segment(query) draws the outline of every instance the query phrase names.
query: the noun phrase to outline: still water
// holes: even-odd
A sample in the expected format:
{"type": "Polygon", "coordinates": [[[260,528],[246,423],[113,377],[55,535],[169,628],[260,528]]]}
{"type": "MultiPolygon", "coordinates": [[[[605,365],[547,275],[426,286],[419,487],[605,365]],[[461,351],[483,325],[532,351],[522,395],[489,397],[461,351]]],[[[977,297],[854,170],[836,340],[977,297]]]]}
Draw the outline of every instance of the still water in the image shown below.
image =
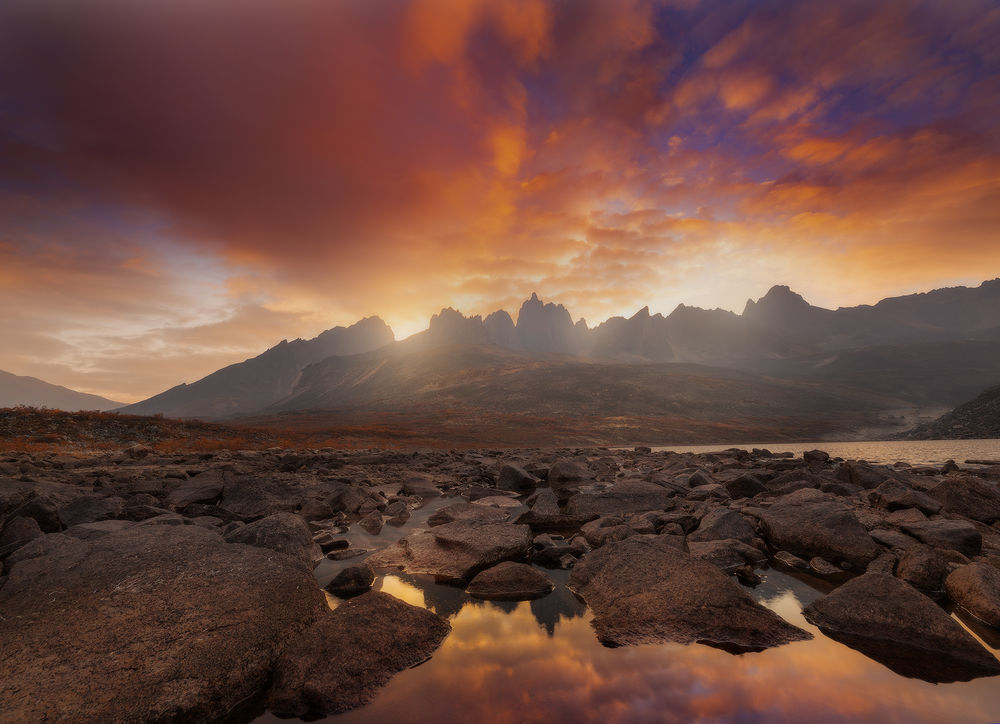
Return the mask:
{"type": "MultiPolygon", "coordinates": [[[[830,586],[809,576],[796,577],[774,570],[763,570],[763,582],[750,592],[758,601],[816,638],[755,653],[735,655],[702,645],[648,645],[610,649],[599,644],[590,626],[591,612],[565,588],[568,571],[546,571],[557,585],[549,596],[532,602],[500,603],[473,600],[459,588],[435,584],[429,577],[390,573],[376,579],[375,588],[449,618],[453,630],[428,662],[396,675],[369,705],[325,720],[332,724],[478,722],[483,724],[533,722],[552,724],[584,722],[1000,722],[1000,677],[937,685],[899,676],[877,662],[827,637],[804,619],[801,610],[830,586]]],[[[950,441],[746,446],[798,452],[818,447],[836,455],[882,462],[901,460],[917,464],[1000,456],[1000,441],[950,441]]],[[[386,528],[378,539],[352,528],[352,545],[377,548],[424,526],[428,515],[454,499],[436,499],[417,512],[403,529],[386,528]]],[[[315,572],[322,586],[342,567],[364,559],[358,558],[340,563],[325,561],[315,572]]],[[[978,630],[988,641],[971,632],[996,655],[1000,656],[1000,633],[978,630]]],[[[282,721],[267,713],[256,721],[271,724],[282,721]]]]}
{"type": "Polygon", "coordinates": [[[1000,439],[984,440],[883,441],[850,442],[762,443],[743,443],[731,445],[725,444],[706,446],[675,445],[654,447],[653,450],[703,453],[734,447],[744,449],[761,448],[776,452],[791,452],[798,456],[808,450],[819,449],[828,452],[831,456],[845,459],[866,460],[873,463],[890,464],[902,460],[913,465],[940,464],[951,459],[961,464],[972,459],[1000,460],[1000,439]]]}

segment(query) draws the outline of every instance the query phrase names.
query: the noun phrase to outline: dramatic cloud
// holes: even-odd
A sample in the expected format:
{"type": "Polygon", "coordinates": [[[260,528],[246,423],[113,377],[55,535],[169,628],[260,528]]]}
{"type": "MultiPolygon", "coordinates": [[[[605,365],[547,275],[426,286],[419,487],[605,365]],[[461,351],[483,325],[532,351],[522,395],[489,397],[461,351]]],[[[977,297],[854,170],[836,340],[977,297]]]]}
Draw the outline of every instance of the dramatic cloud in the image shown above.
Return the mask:
{"type": "Polygon", "coordinates": [[[310,0],[125,1],[10,0],[0,7],[0,296],[4,307],[0,368],[126,399],[141,397],[247,356],[281,340],[379,313],[400,333],[416,332],[443,305],[474,313],[514,307],[534,289],[593,322],[645,305],[667,313],[679,302],[737,308],[775,283],[788,283],[816,304],[851,304],[950,283],[976,283],[1000,270],[1000,50],[1000,11],[993,2],[650,2],[643,0],[390,0],[363,3],[310,0]]]}

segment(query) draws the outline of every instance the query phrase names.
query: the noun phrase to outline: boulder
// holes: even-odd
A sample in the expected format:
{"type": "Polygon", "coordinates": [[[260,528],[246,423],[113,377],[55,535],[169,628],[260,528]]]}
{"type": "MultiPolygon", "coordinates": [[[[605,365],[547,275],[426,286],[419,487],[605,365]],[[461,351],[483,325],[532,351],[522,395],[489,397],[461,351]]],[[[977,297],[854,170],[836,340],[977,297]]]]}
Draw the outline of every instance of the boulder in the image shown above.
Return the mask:
{"type": "Polygon", "coordinates": [[[3,719],[10,721],[42,721],[54,718],[64,721],[201,721],[221,719],[266,687],[274,661],[289,640],[327,608],[313,577],[285,557],[264,549],[226,544],[219,535],[198,526],[137,527],[61,547],[47,554],[17,563],[0,592],[0,655],[4,672],[0,679],[3,719]]]}
{"type": "Polygon", "coordinates": [[[781,498],[768,509],[761,512],[761,521],[767,541],[775,548],[786,550],[802,556],[820,556],[834,563],[846,562],[861,571],[882,552],[850,509],[833,496],[811,489],[801,489],[781,498]]]}
{"type": "Polygon", "coordinates": [[[231,514],[232,518],[248,522],[260,519],[281,512],[293,512],[298,506],[297,496],[281,497],[266,489],[253,480],[245,479],[226,483],[222,499],[218,504],[219,508],[231,514]]]}
{"type": "Polygon", "coordinates": [[[507,464],[501,468],[498,479],[497,488],[501,490],[516,491],[532,490],[541,482],[540,479],[518,466],[507,464]]]}
{"type": "Polygon", "coordinates": [[[322,558],[322,551],[313,541],[308,525],[297,515],[289,513],[278,513],[253,522],[227,533],[224,538],[229,542],[266,548],[283,553],[294,558],[310,569],[322,558]]]}
{"type": "Polygon", "coordinates": [[[66,545],[77,543],[79,539],[60,533],[52,533],[35,538],[12,553],[4,562],[9,570],[22,561],[46,555],[66,545]]]}
{"type": "Polygon", "coordinates": [[[589,554],[573,568],[568,585],[587,602],[594,614],[593,625],[601,643],[610,646],[665,642],[702,643],[732,651],[751,651],[811,638],[810,634],[789,624],[771,611],[758,604],[737,584],[715,567],[688,554],[657,538],[643,536],[609,544],[589,554]]]}
{"type": "Polygon", "coordinates": [[[545,596],[553,590],[554,585],[549,577],[543,572],[529,565],[510,561],[506,561],[478,573],[471,581],[466,590],[472,597],[487,600],[514,601],[530,600],[545,596]]]}
{"type": "Polygon", "coordinates": [[[656,484],[637,480],[627,480],[615,484],[611,489],[597,493],[579,493],[571,496],[566,506],[566,514],[573,516],[621,515],[654,510],[663,511],[672,508],[674,504],[672,499],[675,493],[656,484]]]}
{"type": "Polygon", "coordinates": [[[285,717],[313,717],[344,712],[367,703],[398,672],[426,661],[451,629],[448,622],[430,611],[408,604],[383,592],[368,592],[345,603],[321,618],[295,638],[285,649],[275,667],[273,683],[269,694],[268,707],[273,713],[285,717]]]}
{"type": "Polygon", "coordinates": [[[927,545],[920,544],[905,551],[899,559],[896,569],[896,576],[924,592],[935,592],[943,590],[944,580],[948,572],[946,561],[937,550],[927,545]]]}
{"type": "Polygon", "coordinates": [[[417,473],[415,474],[410,474],[403,482],[400,489],[402,494],[422,498],[440,497],[442,494],[438,485],[432,477],[422,474],[417,473]]]}
{"type": "Polygon", "coordinates": [[[807,464],[814,465],[820,465],[829,462],[830,456],[827,452],[816,449],[803,452],[802,458],[807,464]]]}
{"type": "Polygon", "coordinates": [[[554,532],[575,530],[588,521],[598,517],[593,514],[572,516],[564,514],[559,505],[556,493],[548,488],[542,488],[530,499],[530,509],[517,518],[516,523],[529,525],[533,530],[554,532]]]}
{"type": "Polygon", "coordinates": [[[226,474],[221,471],[212,470],[201,473],[190,479],[183,482],[172,490],[165,501],[176,509],[181,509],[193,503],[214,504],[220,499],[224,491],[226,480],[226,474]]]}
{"type": "Polygon", "coordinates": [[[124,508],[124,500],[119,497],[100,497],[93,495],[84,495],[75,498],[58,508],[58,515],[63,524],[68,527],[83,523],[88,523],[119,518],[124,508]]]}
{"type": "Polygon", "coordinates": [[[562,459],[556,462],[548,469],[547,482],[559,501],[567,500],[580,489],[583,482],[591,479],[591,475],[587,468],[575,461],[562,459]]]}
{"type": "Polygon", "coordinates": [[[462,520],[469,520],[483,522],[506,522],[510,516],[509,512],[500,508],[483,505],[461,502],[446,506],[436,511],[428,519],[427,524],[432,527],[462,520]]]}
{"type": "Polygon", "coordinates": [[[32,541],[45,535],[34,518],[19,516],[15,516],[8,519],[0,534],[0,559],[17,550],[32,541]]]}
{"type": "Polygon", "coordinates": [[[907,508],[915,508],[927,514],[936,514],[941,508],[941,503],[926,494],[911,488],[896,480],[891,479],[884,482],[868,494],[868,500],[873,506],[891,511],[907,508]]]}
{"type": "Polygon", "coordinates": [[[724,508],[716,508],[707,513],[696,530],[689,535],[689,541],[696,542],[730,539],[736,539],[749,544],[757,534],[752,525],[745,517],[738,513],[724,508]]]}
{"type": "Polygon", "coordinates": [[[50,497],[43,495],[37,495],[28,500],[11,512],[11,517],[17,516],[33,518],[38,523],[41,530],[46,533],[53,533],[61,531],[64,526],[59,518],[57,505],[50,497]]]}
{"type": "Polygon", "coordinates": [[[744,474],[723,483],[723,484],[730,497],[734,500],[745,498],[749,498],[766,491],[767,489],[757,477],[749,474],[744,474]]]}
{"type": "Polygon", "coordinates": [[[326,585],[325,589],[341,598],[351,598],[362,594],[370,590],[374,581],[374,573],[367,564],[345,567],[326,585]]]}
{"type": "Polygon", "coordinates": [[[581,533],[589,545],[595,548],[600,547],[610,542],[622,540],[636,534],[635,530],[625,523],[624,519],[616,516],[606,516],[589,522],[581,527],[581,533]]]}
{"type": "Polygon", "coordinates": [[[773,557],[774,561],[780,565],[788,569],[801,572],[807,572],[811,570],[810,564],[801,558],[787,551],[777,551],[773,557]]]}
{"type": "Polygon", "coordinates": [[[920,522],[906,523],[901,523],[900,527],[907,533],[912,535],[925,544],[938,548],[954,550],[967,557],[972,557],[980,553],[982,546],[982,536],[973,524],[964,521],[952,520],[929,520],[920,522]]]}
{"type": "Polygon", "coordinates": [[[368,562],[374,567],[398,568],[410,573],[429,574],[444,582],[465,582],[476,573],[505,560],[526,558],[532,546],[531,529],[526,525],[503,523],[488,523],[466,520],[444,524],[427,531],[415,533],[372,555],[368,562]]]}
{"type": "Polygon", "coordinates": [[[987,651],[954,620],[927,597],[899,579],[881,573],[866,573],[840,586],[828,595],[815,601],[803,610],[806,619],[817,626],[828,636],[858,650],[900,675],[936,683],[963,681],[1000,674],[1000,661],[987,651]]]}
{"type": "Polygon", "coordinates": [[[989,524],[1000,519],[1000,492],[996,485],[974,476],[961,476],[957,477],[949,477],[927,492],[930,497],[940,502],[944,510],[970,519],[989,524]]]}
{"type": "Polygon", "coordinates": [[[742,541],[735,539],[723,539],[700,542],[688,542],[688,550],[691,555],[712,564],[727,574],[731,574],[745,566],[755,568],[760,566],[766,562],[767,558],[761,551],[742,541]]]}
{"type": "Polygon", "coordinates": [[[981,562],[974,562],[956,569],[945,579],[945,586],[950,598],[961,610],[990,626],[1000,629],[1000,568],[981,562]]]}

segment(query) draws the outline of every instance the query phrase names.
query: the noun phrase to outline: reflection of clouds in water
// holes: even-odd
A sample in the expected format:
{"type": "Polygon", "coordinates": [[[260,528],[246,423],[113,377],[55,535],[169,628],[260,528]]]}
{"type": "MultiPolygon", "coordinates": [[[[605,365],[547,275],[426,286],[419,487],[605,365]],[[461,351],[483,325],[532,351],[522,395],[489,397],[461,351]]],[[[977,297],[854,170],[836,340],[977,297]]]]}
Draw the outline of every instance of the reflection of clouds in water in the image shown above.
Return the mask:
{"type": "MultiPolygon", "coordinates": [[[[816,635],[813,641],[795,643],[760,653],[735,656],[709,647],[668,644],[607,649],[597,643],[585,608],[570,616],[557,616],[551,625],[536,615],[534,601],[515,604],[509,614],[496,605],[469,601],[450,619],[454,629],[428,663],[397,675],[368,707],[337,717],[337,721],[382,721],[431,722],[476,720],[484,722],[560,722],[767,721],[987,721],[1000,710],[1000,689],[995,678],[941,687],[902,678],[847,647],[826,638],[803,620],[797,582],[774,572],[758,593],[763,604],[816,635]]],[[[382,590],[419,606],[432,583],[423,590],[392,574],[382,580],[382,590]]]]}

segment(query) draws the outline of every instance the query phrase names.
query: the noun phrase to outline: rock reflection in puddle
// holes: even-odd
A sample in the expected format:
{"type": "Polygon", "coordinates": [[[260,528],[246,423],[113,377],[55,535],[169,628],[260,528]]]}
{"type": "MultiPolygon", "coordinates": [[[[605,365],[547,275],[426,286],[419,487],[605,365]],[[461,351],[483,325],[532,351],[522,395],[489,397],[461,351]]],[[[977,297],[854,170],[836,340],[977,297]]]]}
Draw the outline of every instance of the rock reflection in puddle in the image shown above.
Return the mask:
{"type": "MultiPolygon", "coordinates": [[[[1000,689],[995,678],[948,685],[934,685],[901,677],[859,653],[822,635],[802,617],[801,608],[822,594],[793,577],[771,570],[752,595],[791,623],[817,635],[814,640],[789,644],[768,651],[737,656],[704,646],[671,644],[610,649],[599,645],[590,624],[591,614],[565,587],[565,571],[550,571],[558,586],[552,594],[536,601],[502,605],[470,599],[458,588],[436,585],[429,578],[389,574],[379,579],[375,586],[409,603],[425,606],[451,618],[452,632],[427,663],[397,675],[367,706],[327,720],[331,722],[547,722],[780,721],[895,721],[922,722],[995,720],[1000,707],[1000,689]]],[[[260,722],[281,721],[267,714],[260,722]]]]}

